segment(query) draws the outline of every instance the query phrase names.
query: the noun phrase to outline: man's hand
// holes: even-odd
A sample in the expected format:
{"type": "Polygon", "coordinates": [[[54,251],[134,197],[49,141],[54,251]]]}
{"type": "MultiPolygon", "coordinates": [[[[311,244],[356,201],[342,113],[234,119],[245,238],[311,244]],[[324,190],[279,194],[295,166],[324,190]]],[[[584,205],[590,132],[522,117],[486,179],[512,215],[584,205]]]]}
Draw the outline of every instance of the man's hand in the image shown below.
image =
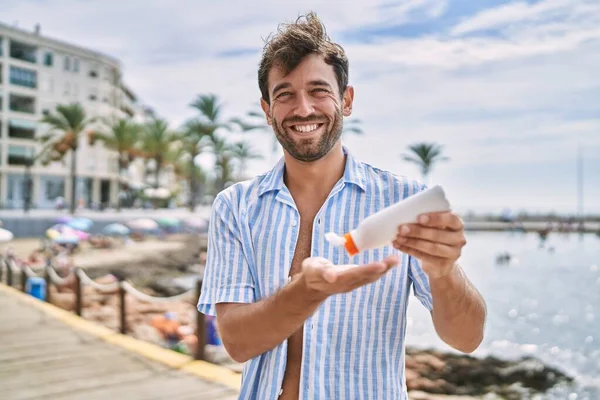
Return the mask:
{"type": "Polygon", "coordinates": [[[416,224],[401,225],[398,230],[398,235],[393,243],[395,248],[403,252],[420,259],[422,263],[422,267],[429,277],[434,279],[446,276],[451,272],[461,254],[462,249],[466,243],[464,232],[464,225],[461,219],[456,214],[448,212],[421,214],[416,224]]]}
{"type": "Polygon", "coordinates": [[[307,289],[314,293],[317,297],[321,296],[326,297],[333,294],[349,292],[361,286],[374,282],[380,278],[393,267],[399,263],[398,256],[391,256],[380,262],[363,265],[334,265],[329,260],[318,257],[313,257],[305,259],[302,264],[302,278],[307,289]]]}

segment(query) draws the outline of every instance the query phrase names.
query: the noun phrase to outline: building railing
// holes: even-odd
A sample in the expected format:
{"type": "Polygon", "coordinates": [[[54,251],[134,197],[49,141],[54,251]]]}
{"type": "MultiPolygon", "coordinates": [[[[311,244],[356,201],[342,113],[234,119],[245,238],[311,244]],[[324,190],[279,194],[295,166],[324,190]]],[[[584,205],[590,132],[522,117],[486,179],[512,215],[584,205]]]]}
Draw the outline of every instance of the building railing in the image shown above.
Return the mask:
{"type": "MultiPolygon", "coordinates": [[[[104,284],[99,283],[90,278],[83,269],[78,267],[74,269],[65,277],[60,277],[51,263],[47,262],[44,271],[43,277],[46,283],[45,288],[45,301],[51,304],[51,286],[59,287],[67,285],[74,276],[74,311],[76,315],[82,317],[83,293],[83,287],[88,286],[104,294],[116,293],[119,299],[119,309],[118,313],[119,319],[118,329],[121,334],[127,334],[127,314],[126,299],[128,295],[140,301],[150,303],[168,303],[180,301],[191,297],[199,299],[202,288],[202,280],[198,278],[195,288],[181,294],[169,297],[159,297],[151,296],[138,290],[126,280],[121,278],[116,282],[104,284]]],[[[18,266],[13,258],[1,258],[0,263],[0,282],[5,282],[9,287],[18,286],[25,294],[27,291],[27,282],[29,278],[41,277],[26,264],[18,266]]],[[[206,328],[205,316],[196,310],[195,333],[197,344],[193,357],[197,360],[205,360],[206,328]]]]}

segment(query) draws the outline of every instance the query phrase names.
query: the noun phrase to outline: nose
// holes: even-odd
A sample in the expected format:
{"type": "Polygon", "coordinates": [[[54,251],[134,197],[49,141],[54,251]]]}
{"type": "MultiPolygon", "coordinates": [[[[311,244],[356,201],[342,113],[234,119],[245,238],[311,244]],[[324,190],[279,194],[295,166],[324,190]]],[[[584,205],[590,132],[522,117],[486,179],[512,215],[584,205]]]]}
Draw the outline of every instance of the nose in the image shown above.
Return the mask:
{"type": "Polygon", "coordinates": [[[308,117],[314,113],[314,107],[311,98],[306,93],[302,92],[296,96],[295,114],[300,117],[308,117]]]}

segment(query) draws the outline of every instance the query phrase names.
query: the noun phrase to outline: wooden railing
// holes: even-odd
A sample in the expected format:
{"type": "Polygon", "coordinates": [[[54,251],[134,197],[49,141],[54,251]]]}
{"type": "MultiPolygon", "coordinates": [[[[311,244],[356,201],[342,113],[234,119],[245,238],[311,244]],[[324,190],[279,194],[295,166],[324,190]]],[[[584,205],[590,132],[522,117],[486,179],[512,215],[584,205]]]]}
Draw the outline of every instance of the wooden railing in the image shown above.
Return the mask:
{"type": "MultiPolygon", "coordinates": [[[[159,297],[151,296],[138,290],[126,280],[121,278],[116,282],[105,284],[97,283],[87,275],[84,270],[78,267],[73,270],[65,277],[60,277],[49,261],[44,268],[43,277],[46,283],[45,288],[45,301],[51,304],[51,286],[59,287],[64,286],[73,275],[75,283],[74,288],[74,311],[78,316],[82,316],[83,292],[82,287],[89,286],[102,293],[117,293],[119,300],[119,322],[118,327],[121,334],[127,334],[127,317],[126,296],[130,295],[140,301],[151,303],[166,303],[178,301],[193,296],[195,300],[199,299],[202,288],[202,280],[198,278],[195,288],[179,295],[168,297],[159,297]]],[[[37,274],[26,264],[18,266],[13,258],[1,258],[0,263],[0,283],[5,278],[5,283],[9,286],[17,286],[17,276],[19,276],[19,286],[22,291],[26,292],[28,278],[41,277],[37,274]]],[[[204,315],[196,310],[196,321],[195,332],[197,344],[193,357],[197,360],[205,360],[205,336],[206,324],[204,315]]]]}

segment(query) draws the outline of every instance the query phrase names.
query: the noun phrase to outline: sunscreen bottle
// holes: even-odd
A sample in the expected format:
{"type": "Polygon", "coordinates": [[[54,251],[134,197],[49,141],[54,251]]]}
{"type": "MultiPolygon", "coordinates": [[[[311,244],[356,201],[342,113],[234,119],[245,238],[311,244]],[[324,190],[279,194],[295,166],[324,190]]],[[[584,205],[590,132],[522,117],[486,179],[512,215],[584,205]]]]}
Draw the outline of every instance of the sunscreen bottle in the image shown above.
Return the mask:
{"type": "Polygon", "coordinates": [[[326,240],[335,245],[344,246],[349,255],[353,256],[365,250],[383,247],[391,243],[397,237],[399,225],[416,223],[419,215],[432,212],[444,212],[450,210],[450,205],[441,186],[434,186],[387,207],[369,216],[360,222],[357,227],[343,236],[339,236],[333,232],[325,233],[326,240]]]}

